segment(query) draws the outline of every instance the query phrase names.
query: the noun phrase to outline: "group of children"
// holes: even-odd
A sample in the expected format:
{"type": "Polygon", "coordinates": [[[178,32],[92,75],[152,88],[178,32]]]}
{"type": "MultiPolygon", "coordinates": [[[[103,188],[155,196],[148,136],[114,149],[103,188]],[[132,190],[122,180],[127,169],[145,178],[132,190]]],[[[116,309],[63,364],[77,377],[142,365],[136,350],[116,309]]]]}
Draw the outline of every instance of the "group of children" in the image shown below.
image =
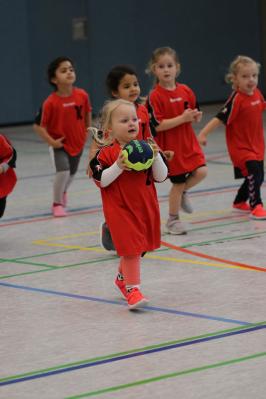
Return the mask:
{"type": "MultiPolygon", "coordinates": [[[[172,235],[186,234],[186,230],[179,219],[180,209],[190,214],[193,210],[187,192],[207,176],[206,160],[201,145],[206,145],[208,134],[222,123],[226,126],[226,138],[228,150],[235,172],[235,178],[245,178],[233,203],[233,209],[249,213],[252,219],[266,219],[266,212],[263,206],[260,189],[264,178],[264,141],[262,113],[265,108],[265,102],[258,88],[259,64],[249,57],[239,56],[232,62],[227,79],[232,84],[233,92],[219,113],[202,129],[197,138],[192,125],[199,122],[202,116],[194,93],[189,87],[176,81],[180,71],[180,63],[176,53],[172,48],[162,47],[154,51],[146,70],[155,76],[155,85],[149,94],[145,105],[140,102],[140,88],[137,74],[132,67],[125,65],[118,65],[112,68],[105,80],[110,99],[104,106],[100,116],[99,129],[92,128],[93,138],[89,153],[89,164],[88,171],[101,191],[105,221],[102,225],[102,243],[108,249],[115,249],[120,258],[119,268],[115,283],[128,302],[128,307],[132,309],[145,305],[147,300],[140,290],[140,258],[148,251],[154,250],[160,246],[160,216],[155,182],[162,182],[168,177],[171,183],[169,198],[169,214],[165,230],[172,235]],[[154,162],[148,171],[135,172],[127,168],[122,150],[123,146],[133,139],[145,140],[151,142],[155,155],[154,162]]],[[[35,120],[34,129],[50,146],[56,169],[52,210],[54,217],[66,216],[67,190],[76,172],[87,137],[87,132],[91,124],[91,106],[88,94],[84,90],[73,87],[76,77],[73,63],[70,58],[62,57],[53,61],[48,67],[48,80],[56,90],[44,102],[35,120]]],[[[7,161],[0,145],[0,179],[14,163],[12,159],[7,161]]],[[[7,156],[13,156],[11,151],[7,156]]]]}

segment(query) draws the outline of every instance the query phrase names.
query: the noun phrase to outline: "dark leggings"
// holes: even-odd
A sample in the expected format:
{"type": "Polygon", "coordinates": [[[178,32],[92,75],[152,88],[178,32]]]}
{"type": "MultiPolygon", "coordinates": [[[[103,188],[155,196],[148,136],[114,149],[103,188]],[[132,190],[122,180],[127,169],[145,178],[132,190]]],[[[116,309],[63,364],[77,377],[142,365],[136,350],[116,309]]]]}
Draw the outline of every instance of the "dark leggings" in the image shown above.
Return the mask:
{"type": "Polygon", "coordinates": [[[0,197],[0,219],[3,215],[5,210],[6,204],[6,197],[2,197],[1,199],[0,197]]]}
{"type": "Polygon", "coordinates": [[[257,204],[262,204],[261,193],[260,189],[262,184],[264,180],[264,169],[262,161],[246,161],[246,165],[248,172],[248,176],[246,176],[244,182],[240,187],[235,198],[234,203],[235,204],[242,202],[246,202],[249,198],[250,208],[253,209],[257,204]]]}

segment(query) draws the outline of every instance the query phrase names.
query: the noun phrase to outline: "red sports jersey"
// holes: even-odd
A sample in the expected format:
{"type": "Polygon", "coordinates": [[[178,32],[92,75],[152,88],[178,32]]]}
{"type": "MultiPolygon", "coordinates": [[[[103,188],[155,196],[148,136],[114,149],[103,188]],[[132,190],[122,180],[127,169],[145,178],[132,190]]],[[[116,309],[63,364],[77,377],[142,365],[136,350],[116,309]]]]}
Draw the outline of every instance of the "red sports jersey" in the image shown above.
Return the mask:
{"type": "Polygon", "coordinates": [[[144,105],[136,103],[136,105],[135,103],[137,115],[139,119],[139,130],[137,138],[139,140],[146,140],[151,137],[150,126],[149,115],[147,109],[144,105]]]}
{"type": "Polygon", "coordinates": [[[241,170],[243,176],[247,176],[248,172],[245,165],[246,161],[253,160],[262,161],[264,158],[265,143],[264,145],[263,119],[262,115],[265,108],[265,101],[260,91],[257,88],[252,96],[238,91],[233,92],[221,110],[216,116],[219,119],[226,125],[226,138],[228,150],[233,165],[241,170]]]}
{"type": "MultiPolygon", "coordinates": [[[[147,184],[149,170],[145,172],[125,171],[108,186],[101,189],[101,193],[104,213],[106,221],[109,227],[115,247],[119,256],[125,256],[138,255],[144,252],[153,250],[160,247],[160,216],[156,190],[152,176],[149,176],[150,184],[147,184]]],[[[122,147],[116,142],[110,146],[107,146],[102,148],[91,162],[91,166],[96,184],[100,187],[100,180],[102,171],[112,165],[117,159],[122,147]]]]}
{"type": "Polygon", "coordinates": [[[91,112],[91,106],[88,94],[83,89],[73,88],[72,95],[65,97],[60,96],[53,92],[44,102],[41,111],[41,126],[46,128],[49,134],[55,139],[57,139],[63,136],[66,138],[63,143],[65,151],[72,156],[79,154],[84,147],[87,135],[86,130],[86,114],[91,112]]]}
{"type": "MultiPolygon", "coordinates": [[[[156,141],[162,150],[170,150],[174,151],[174,156],[173,160],[169,162],[169,175],[174,176],[190,172],[205,164],[205,158],[197,139],[191,123],[185,123],[168,130],[157,132],[155,138],[156,141]]],[[[166,89],[157,84],[150,94],[148,99],[147,106],[150,116],[152,125],[156,127],[165,119],[171,119],[182,114],[186,108],[194,109],[196,106],[196,99],[192,90],[186,85],[177,83],[175,90],[166,89]]]]}
{"type": "MultiPolygon", "coordinates": [[[[17,180],[16,175],[12,167],[8,167],[10,168],[5,172],[0,174],[0,198],[1,198],[5,197],[11,193],[15,185],[17,180]]],[[[2,135],[0,133],[0,164],[4,163],[8,163],[11,159],[13,155],[13,149],[11,145],[7,139],[2,135]]]]}

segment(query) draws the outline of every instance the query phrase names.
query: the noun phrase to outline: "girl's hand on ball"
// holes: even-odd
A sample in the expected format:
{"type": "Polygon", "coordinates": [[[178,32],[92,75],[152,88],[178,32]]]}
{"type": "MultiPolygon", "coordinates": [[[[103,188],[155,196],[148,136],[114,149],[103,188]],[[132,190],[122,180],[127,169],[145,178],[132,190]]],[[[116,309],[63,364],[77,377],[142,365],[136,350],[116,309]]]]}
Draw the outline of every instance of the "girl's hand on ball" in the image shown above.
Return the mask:
{"type": "Polygon", "coordinates": [[[148,144],[149,143],[153,150],[154,154],[154,158],[158,155],[159,151],[159,148],[155,141],[154,142],[153,138],[149,137],[147,140],[148,144]]]}
{"type": "Polygon", "coordinates": [[[120,169],[129,171],[131,170],[126,164],[126,159],[124,155],[121,150],[118,157],[117,161],[116,161],[118,166],[120,169]]]}

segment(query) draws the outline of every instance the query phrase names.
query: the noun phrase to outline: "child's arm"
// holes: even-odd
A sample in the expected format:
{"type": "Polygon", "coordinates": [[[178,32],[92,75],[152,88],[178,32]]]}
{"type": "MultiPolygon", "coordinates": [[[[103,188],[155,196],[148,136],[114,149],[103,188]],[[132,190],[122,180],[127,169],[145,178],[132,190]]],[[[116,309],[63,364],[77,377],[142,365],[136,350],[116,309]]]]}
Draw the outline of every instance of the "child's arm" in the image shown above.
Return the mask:
{"type": "Polygon", "coordinates": [[[49,134],[47,130],[43,127],[35,123],[33,126],[34,131],[45,141],[51,146],[55,148],[62,148],[63,146],[64,137],[61,137],[57,139],[53,139],[49,134]]]}
{"type": "Polygon", "coordinates": [[[170,119],[165,119],[161,121],[161,123],[155,127],[156,131],[163,131],[168,130],[185,123],[197,121],[201,118],[202,113],[196,109],[192,109],[188,108],[180,115],[170,119]]]}
{"type": "Polygon", "coordinates": [[[198,140],[200,144],[205,146],[207,143],[207,136],[214,130],[223,123],[222,122],[222,121],[216,117],[215,117],[211,119],[200,132],[198,136],[198,140]]]}
{"type": "Polygon", "coordinates": [[[152,165],[152,169],[153,177],[156,182],[163,182],[167,177],[168,173],[168,169],[165,163],[162,158],[161,154],[159,152],[156,156],[152,165]]]}
{"type": "Polygon", "coordinates": [[[92,173],[93,175],[90,165],[90,161],[95,157],[97,152],[98,152],[101,147],[94,139],[93,137],[92,140],[91,144],[89,148],[88,157],[88,165],[86,170],[86,174],[90,177],[92,177],[92,173]]]}

